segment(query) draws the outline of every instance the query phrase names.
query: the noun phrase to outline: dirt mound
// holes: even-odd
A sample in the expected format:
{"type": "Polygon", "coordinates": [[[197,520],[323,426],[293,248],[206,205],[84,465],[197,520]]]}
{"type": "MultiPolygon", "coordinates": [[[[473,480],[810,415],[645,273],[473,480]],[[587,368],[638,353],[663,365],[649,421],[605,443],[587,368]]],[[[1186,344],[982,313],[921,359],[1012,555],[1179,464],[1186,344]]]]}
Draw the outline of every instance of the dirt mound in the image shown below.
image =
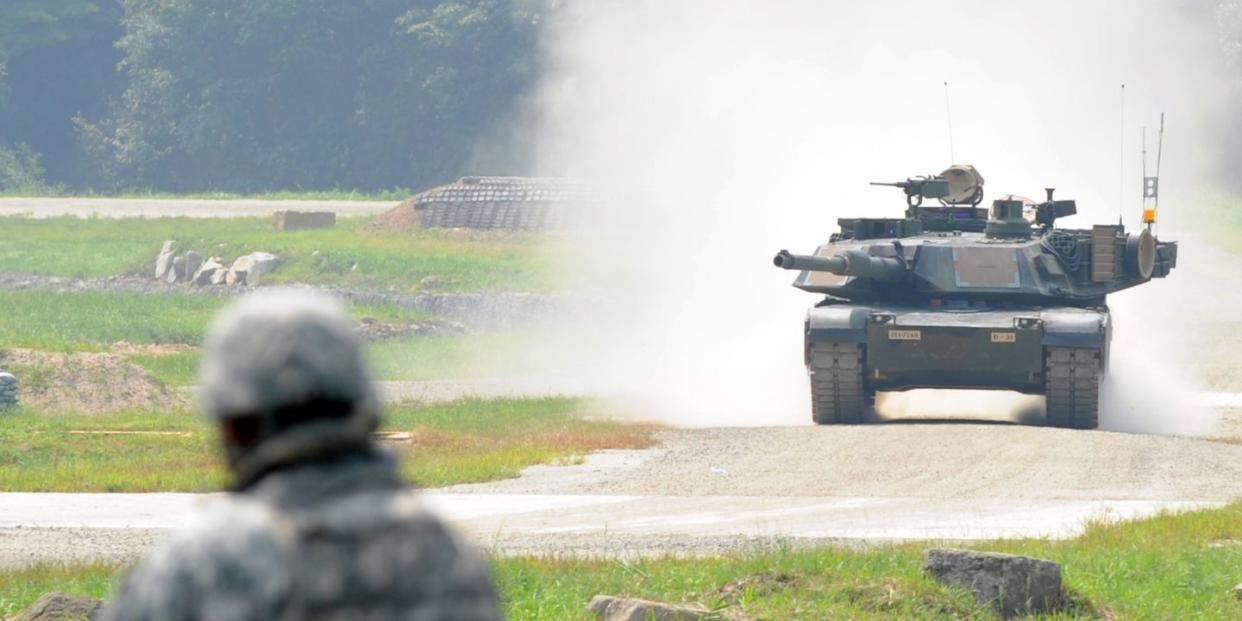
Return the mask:
{"type": "Polygon", "coordinates": [[[40,411],[94,413],[102,413],[126,410],[167,410],[185,407],[188,403],[185,397],[164,386],[145,369],[116,353],[68,353],[14,349],[0,352],[0,366],[17,376],[21,382],[21,402],[26,407],[40,411]]]}
{"type": "Polygon", "coordinates": [[[372,218],[370,222],[366,225],[364,230],[373,233],[383,233],[406,234],[419,230],[421,226],[421,215],[414,207],[415,199],[411,198],[388,210],[372,218]]]}

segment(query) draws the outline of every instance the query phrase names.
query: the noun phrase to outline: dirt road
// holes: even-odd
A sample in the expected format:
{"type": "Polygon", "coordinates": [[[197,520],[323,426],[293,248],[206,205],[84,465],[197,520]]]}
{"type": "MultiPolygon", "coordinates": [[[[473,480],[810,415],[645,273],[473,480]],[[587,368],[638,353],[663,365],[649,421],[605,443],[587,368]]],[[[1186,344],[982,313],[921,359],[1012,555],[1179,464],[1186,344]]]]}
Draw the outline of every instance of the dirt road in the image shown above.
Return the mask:
{"type": "Polygon", "coordinates": [[[21,215],[41,218],[63,216],[123,218],[121,217],[160,217],[225,218],[267,216],[278,210],[319,211],[334,211],[340,217],[374,215],[393,207],[396,201],[306,200],[263,200],[247,199],[225,200],[204,199],[41,198],[0,198],[0,215],[21,215]]]}

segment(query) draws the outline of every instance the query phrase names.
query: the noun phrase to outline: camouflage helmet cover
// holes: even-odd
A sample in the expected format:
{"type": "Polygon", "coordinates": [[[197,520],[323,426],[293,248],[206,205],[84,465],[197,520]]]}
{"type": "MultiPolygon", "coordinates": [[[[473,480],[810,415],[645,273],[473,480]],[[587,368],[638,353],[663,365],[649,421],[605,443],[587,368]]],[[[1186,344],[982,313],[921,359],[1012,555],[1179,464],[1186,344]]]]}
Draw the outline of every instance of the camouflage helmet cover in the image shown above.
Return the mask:
{"type": "Polygon", "coordinates": [[[379,408],[368,366],[352,320],[340,304],[326,294],[295,290],[275,290],[248,295],[221,314],[214,323],[208,334],[202,372],[202,402],[205,415],[218,422],[241,416],[266,416],[283,409],[324,401],[351,404],[351,416],[378,422],[379,408]]]}

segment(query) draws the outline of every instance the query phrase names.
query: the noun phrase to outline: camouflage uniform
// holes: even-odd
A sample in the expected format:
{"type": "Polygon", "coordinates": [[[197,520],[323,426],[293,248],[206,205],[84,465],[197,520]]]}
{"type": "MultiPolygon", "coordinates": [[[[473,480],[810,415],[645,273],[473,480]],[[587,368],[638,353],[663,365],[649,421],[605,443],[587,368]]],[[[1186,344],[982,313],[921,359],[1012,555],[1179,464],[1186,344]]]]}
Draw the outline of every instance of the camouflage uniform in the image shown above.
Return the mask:
{"type": "MultiPolygon", "coordinates": [[[[396,461],[371,443],[373,397],[369,379],[356,395],[335,394],[361,404],[358,416],[297,424],[262,441],[255,450],[229,457],[239,491],[213,503],[189,525],[149,555],[132,574],[112,604],[100,616],[106,621],[182,619],[241,620],[342,619],[492,620],[502,618],[485,563],[446,526],[420,507],[417,496],[400,480],[396,461]]],[[[338,369],[318,370],[294,350],[287,364],[311,376],[338,373],[338,369]]],[[[289,401],[269,380],[266,390],[258,390],[250,397],[289,401]]],[[[247,331],[245,340],[270,349],[277,345],[247,331]]],[[[213,381],[205,381],[207,410],[215,418],[228,418],[211,412],[213,381]]],[[[234,354],[256,360],[242,345],[234,345],[234,354]]],[[[341,345],[319,341],[319,355],[341,345]]],[[[299,344],[317,341],[295,330],[299,344]]],[[[309,392],[320,395],[333,387],[317,386],[309,392]]],[[[209,345],[205,366],[211,366],[212,349],[209,345]]],[[[253,368],[253,375],[262,379],[265,371],[253,368]]],[[[343,351],[345,359],[357,352],[343,351]]]]}

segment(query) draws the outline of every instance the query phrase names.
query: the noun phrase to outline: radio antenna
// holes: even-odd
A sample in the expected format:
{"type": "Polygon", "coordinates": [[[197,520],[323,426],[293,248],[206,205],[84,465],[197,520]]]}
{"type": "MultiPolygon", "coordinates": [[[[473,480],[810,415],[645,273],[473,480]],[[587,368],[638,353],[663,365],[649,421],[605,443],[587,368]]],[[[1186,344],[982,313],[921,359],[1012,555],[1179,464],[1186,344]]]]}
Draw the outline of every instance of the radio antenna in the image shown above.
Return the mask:
{"type": "Polygon", "coordinates": [[[1146,163],[1145,128],[1144,129],[1143,162],[1144,181],[1143,198],[1143,222],[1150,230],[1155,223],[1159,200],[1159,181],[1162,156],[1162,149],[1164,126],[1164,114],[1162,111],[1160,119],[1160,127],[1158,137],[1157,155],[1155,172],[1155,176],[1147,176],[1146,163]]]}
{"type": "Polygon", "coordinates": [[[1121,83],[1120,119],[1119,150],[1119,194],[1118,198],[1119,204],[1119,225],[1123,225],[1124,197],[1124,163],[1125,143],[1124,139],[1125,131],[1125,84],[1121,83]]]}
{"type": "Polygon", "coordinates": [[[948,131],[948,142],[950,153],[950,164],[956,164],[956,160],[954,156],[953,130],[951,114],[949,91],[949,85],[947,81],[944,81],[944,89],[946,116],[948,131]]]}

